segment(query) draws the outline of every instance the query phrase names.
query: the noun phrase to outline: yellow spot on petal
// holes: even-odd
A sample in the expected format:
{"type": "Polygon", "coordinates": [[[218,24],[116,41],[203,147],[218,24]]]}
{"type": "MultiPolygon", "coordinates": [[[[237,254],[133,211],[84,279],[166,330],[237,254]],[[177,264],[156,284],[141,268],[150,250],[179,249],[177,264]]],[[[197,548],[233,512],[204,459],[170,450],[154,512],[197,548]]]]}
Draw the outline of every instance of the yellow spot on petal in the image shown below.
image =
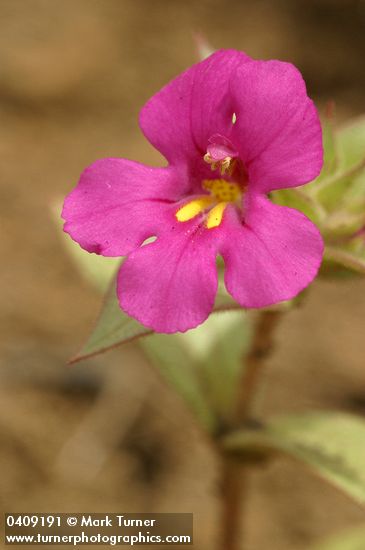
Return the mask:
{"type": "Polygon", "coordinates": [[[195,198],[181,207],[175,214],[177,220],[181,222],[185,222],[195,218],[198,214],[203,214],[203,219],[207,229],[211,229],[217,227],[221,224],[226,206],[230,204],[240,207],[244,190],[238,183],[219,178],[219,179],[209,179],[202,181],[202,188],[209,192],[209,195],[202,195],[195,198]]]}
{"type": "Polygon", "coordinates": [[[226,207],[229,203],[227,202],[220,202],[220,203],[210,210],[207,216],[206,223],[206,227],[209,229],[217,227],[221,224],[224,212],[226,207]]]}
{"type": "Polygon", "coordinates": [[[214,200],[211,196],[202,196],[186,204],[176,212],[176,217],[178,221],[183,222],[190,220],[205,210],[205,209],[213,204],[214,200]]]}
{"type": "Polygon", "coordinates": [[[241,197],[242,192],[240,187],[237,183],[231,182],[221,179],[215,179],[213,180],[204,180],[202,183],[203,188],[210,191],[212,195],[216,200],[218,202],[222,201],[226,202],[237,202],[241,197]]]}

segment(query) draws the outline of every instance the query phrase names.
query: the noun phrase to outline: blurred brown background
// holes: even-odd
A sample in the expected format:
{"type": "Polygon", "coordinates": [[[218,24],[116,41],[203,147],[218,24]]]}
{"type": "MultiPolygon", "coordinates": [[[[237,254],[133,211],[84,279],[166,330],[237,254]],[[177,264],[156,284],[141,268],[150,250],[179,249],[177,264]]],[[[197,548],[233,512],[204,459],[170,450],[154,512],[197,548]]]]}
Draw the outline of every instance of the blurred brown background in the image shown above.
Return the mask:
{"type": "MultiPolygon", "coordinates": [[[[215,47],[234,47],[258,58],[278,58],[294,62],[304,73],[310,93],[322,108],[328,100],[335,99],[340,121],[363,111],[365,10],[364,0],[107,0],[0,0],[0,109],[1,315],[0,490],[2,511],[81,511],[100,512],[191,511],[195,513],[195,547],[204,550],[216,546],[219,493],[217,464],[184,405],[162,384],[135,347],[131,345],[69,368],[66,363],[88,333],[99,307],[100,296],[80,278],[61,243],[61,236],[50,216],[50,205],[71,190],[84,166],[103,156],[121,156],[155,164],[161,159],[144,140],[137,126],[138,111],[144,102],[168,80],[197,59],[191,32],[200,30],[215,47]]],[[[355,280],[345,283],[315,283],[303,309],[290,315],[279,331],[277,350],[267,368],[266,412],[319,408],[337,408],[365,415],[364,325],[365,305],[365,281],[355,280]]],[[[248,550],[304,549],[318,537],[364,520],[363,512],[342,495],[289,463],[280,461],[252,476],[245,531],[248,550]]]]}

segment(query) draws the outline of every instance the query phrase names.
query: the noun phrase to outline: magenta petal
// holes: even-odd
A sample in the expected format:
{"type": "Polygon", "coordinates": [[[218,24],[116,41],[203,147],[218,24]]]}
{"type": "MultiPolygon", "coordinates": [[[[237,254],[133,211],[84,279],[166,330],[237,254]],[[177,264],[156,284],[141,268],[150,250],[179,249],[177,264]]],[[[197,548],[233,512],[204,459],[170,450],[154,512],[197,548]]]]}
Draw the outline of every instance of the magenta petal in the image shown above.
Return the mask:
{"type": "Polygon", "coordinates": [[[165,157],[170,163],[185,162],[195,154],[201,157],[206,151],[208,140],[212,134],[220,133],[224,135],[228,133],[232,126],[232,112],[229,90],[229,83],[231,76],[239,65],[251,59],[243,53],[233,50],[219,50],[203,61],[193,66],[174,79],[151,98],[142,109],[140,116],[140,125],[146,137],[165,157]]]}
{"type": "Polygon", "coordinates": [[[184,191],[184,179],[170,168],[152,168],[129,160],[109,158],[97,161],[83,172],[76,188],[66,197],[62,214],[65,221],[64,230],[86,250],[107,256],[122,256],[133,250],[149,237],[157,235],[166,230],[166,213],[170,203],[179,199],[184,191]]]}
{"type": "Polygon", "coordinates": [[[226,240],[220,250],[226,264],[225,283],[228,291],[241,306],[249,308],[260,308],[292,298],[310,284],[318,272],[323,252],[323,243],[320,233],[313,223],[301,213],[295,210],[273,204],[263,196],[251,196],[248,201],[245,226],[239,223],[237,218],[225,219],[226,240]]]}
{"type": "Polygon", "coordinates": [[[276,61],[253,61],[239,66],[231,82],[231,87],[237,120],[232,134],[232,138],[249,173],[249,181],[256,191],[265,192],[275,189],[301,185],[315,178],[320,172],[323,160],[322,137],[320,123],[314,104],[307,96],[305,84],[299,71],[292,64],[276,61]]]}
{"type": "Polygon", "coordinates": [[[166,236],[131,253],[121,267],[118,278],[117,292],[121,308],[127,313],[155,331],[166,333],[183,332],[200,324],[207,318],[212,310],[217,287],[216,253],[213,247],[209,244],[206,232],[201,233],[194,231],[190,223],[191,233],[187,231],[185,223],[183,228],[173,225],[170,237],[166,236]]]}

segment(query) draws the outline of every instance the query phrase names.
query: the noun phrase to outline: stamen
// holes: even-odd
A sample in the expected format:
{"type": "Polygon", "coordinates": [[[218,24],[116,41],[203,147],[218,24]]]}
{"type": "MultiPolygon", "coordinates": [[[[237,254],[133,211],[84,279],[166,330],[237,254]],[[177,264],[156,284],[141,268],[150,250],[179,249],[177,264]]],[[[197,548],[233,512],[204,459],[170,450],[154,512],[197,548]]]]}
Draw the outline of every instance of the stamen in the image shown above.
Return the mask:
{"type": "Polygon", "coordinates": [[[211,165],[211,167],[212,171],[216,170],[218,166],[219,162],[211,157],[211,155],[207,152],[203,157],[205,162],[211,165]]]}
{"type": "Polygon", "coordinates": [[[213,197],[209,196],[202,196],[186,204],[176,212],[176,217],[178,221],[183,222],[190,220],[210,206],[214,203],[213,197]]]}
{"type": "Polygon", "coordinates": [[[213,179],[209,180],[203,180],[202,185],[203,189],[209,191],[209,195],[205,195],[199,196],[187,203],[178,210],[175,215],[177,220],[181,222],[189,221],[198,215],[204,212],[205,220],[205,225],[207,229],[211,229],[217,227],[221,224],[226,207],[230,204],[239,206],[242,196],[242,189],[240,185],[234,182],[223,179],[213,179]]]}
{"type": "Polygon", "coordinates": [[[227,171],[228,175],[232,175],[236,162],[232,157],[228,156],[224,158],[219,160],[212,158],[208,151],[204,156],[204,161],[211,165],[211,170],[214,171],[219,169],[222,177],[227,171]]]}
{"type": "Polygon", "coordinates": [[[230,175],[232,174],[234,167],[234,165],[235,161],[230,157],[225,157],[221,163],[221,175],[224,175],[226,171],[230,175]]]}
{"type": "Polygon", "coordinates": [[[210,210],[207,216],[206,222],[206,226],[209,230],[210,229],[217,227],[221,224],[223,216],[225,209],[229,203],[227,202],[219,202],[215,207],[210,210]]]}

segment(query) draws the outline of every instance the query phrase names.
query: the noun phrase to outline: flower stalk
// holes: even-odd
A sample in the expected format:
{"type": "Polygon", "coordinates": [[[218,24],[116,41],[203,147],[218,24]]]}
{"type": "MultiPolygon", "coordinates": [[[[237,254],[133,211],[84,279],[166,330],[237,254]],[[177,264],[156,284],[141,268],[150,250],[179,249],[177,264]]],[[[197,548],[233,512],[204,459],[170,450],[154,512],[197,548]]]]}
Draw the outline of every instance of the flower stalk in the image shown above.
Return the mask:
{"type": "Polygon", "coordinates": [[[242,425],[250,419],[251,409],[257,390],[261,374],[267,358],[272,351],[274,342],[274,334],[277,327],[284,314],[283,310],[267,310],[259,313],[254,327],[252,344],[248,353],[244,359],[241,380],[238,387],[237,403],[234,421],[235,424],[242,425]]]}
{"type": "MultiPolygon", "coordinates": [[[[284,310],[263,310],[259,314],[254,327],[252,343],[249,352],[243,359],[244,364],[240,383],[238,388],[236,408],[233,420],[235,427],[242,426],[250,420],[255,397],[256,397],[261,375],[267,359],[273,349],[275,331],[284,314],[284,310]]],[[[225,550],[241,550],[241,537],[242,527],[241,522],[244,504],[247,496],[248,484],[249,464],[243,464],[222,450],[221,454],[222,498],[221,529],[222,533],[221,546],[225,550]]]]}
{"type": "Polygon", "coordinates": [[[221,514],[221,542],[220,549],[229,550],[241,550],[241,518],[243,513],[244,499],[243,497],[247,490],[247,477],[244,473],[244,467],[231,457],[223,453],[221,466],[222,470],[221,477],[221,497],[222,501],[221,514]]]}

